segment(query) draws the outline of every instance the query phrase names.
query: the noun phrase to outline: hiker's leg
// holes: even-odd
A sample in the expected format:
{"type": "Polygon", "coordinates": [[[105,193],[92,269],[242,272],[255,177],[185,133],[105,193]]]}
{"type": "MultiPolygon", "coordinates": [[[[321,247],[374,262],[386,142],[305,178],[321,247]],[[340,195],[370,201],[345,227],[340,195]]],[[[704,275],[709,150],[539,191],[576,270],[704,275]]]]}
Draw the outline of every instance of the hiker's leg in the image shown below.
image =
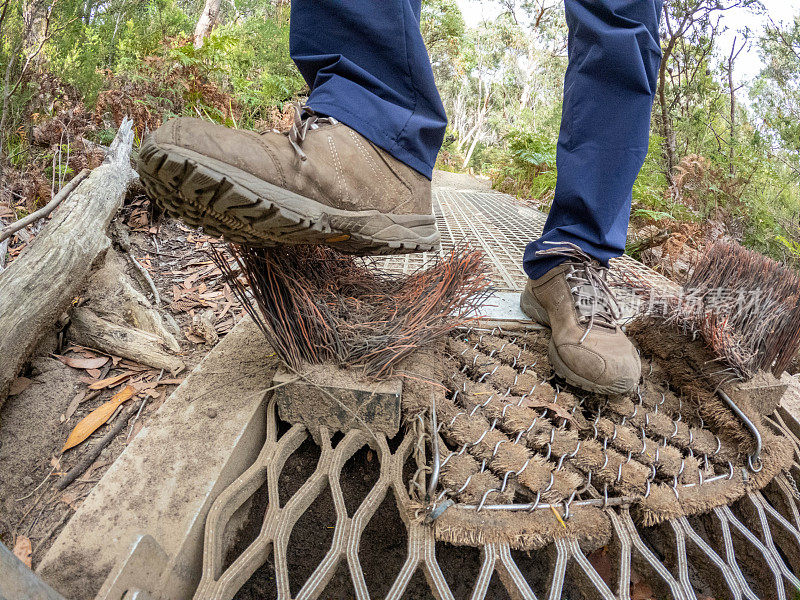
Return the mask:
{"type": "Polygon", "coordinates": [[[446,120],[419,28],[421,0],[294,0],[292,4],[290,53],[312,89],[307,107],[297,107],[294,123],[287,133],[240,131],[198,119],[171,119],[145,140],[140,153],[139,171],[152,194],[169,213],[233,241],[250,245],[295,244],[327,244],[343,252],[362,254],[395,254],[435,250],[440,239],[432,209],[430,174],[444,134],[446,120]]]}
{"type": "Polygon", "coordinates": [[[419,28],[421,0],[293,0],[291,7],[290,53],[312,90],[307,105],[318,112],[338,119],[401,161],[430,178],[434,162],[444,136],[446,117],[434,80],[429,59],[419,28]]]}
{"type": "Polygon", "coordinates": [[[553,246],[544,242],[572,242],[606,266],[609,259],[624,253],[633,184],[647,154],[651,111],[661,56],[658,31],[662,1],[656,0],[564,0],[569,30],[569,62],[565,80],[562,120],[557,150],[558,176],[554,199],[542,237],[527,246],[523,263],[526,273],[533,279],[539,278],[564,259],[560,257],[536,257],[537,251],[553,246]]]}

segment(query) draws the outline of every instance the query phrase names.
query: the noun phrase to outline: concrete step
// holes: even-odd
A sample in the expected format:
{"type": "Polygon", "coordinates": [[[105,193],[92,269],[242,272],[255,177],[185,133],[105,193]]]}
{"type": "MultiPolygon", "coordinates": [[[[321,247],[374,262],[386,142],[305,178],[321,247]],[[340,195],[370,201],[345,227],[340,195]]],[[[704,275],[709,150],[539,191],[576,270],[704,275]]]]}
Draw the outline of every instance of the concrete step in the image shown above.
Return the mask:
{"type": "MultiPolygon", "coordinates": [[[[152,577],[153,588],[169,599],[190,597],[199,580],[202,554],[203,529],[207,512],[217,495],[250,466],[264,443],[265,429],[265,396],[277,366],[274,354],[253,322],[247,317],[237,325],[202,361],[173,393],[109,469],[63,530],[39,566],[38,572],[47,583],[70,600],[87,600],[95,597],[112,569],[130,555],[133,543],[139,550],[133,557],[141,561],[143,535],[151,548],[160,548],[164,553],[149,552],[143,561],[152,571],[154,562],[164,562],[158,578],[152,577]]],[[[113,597],[111,581],[102,595],[119,600],[123,596],[113,597]]]]}

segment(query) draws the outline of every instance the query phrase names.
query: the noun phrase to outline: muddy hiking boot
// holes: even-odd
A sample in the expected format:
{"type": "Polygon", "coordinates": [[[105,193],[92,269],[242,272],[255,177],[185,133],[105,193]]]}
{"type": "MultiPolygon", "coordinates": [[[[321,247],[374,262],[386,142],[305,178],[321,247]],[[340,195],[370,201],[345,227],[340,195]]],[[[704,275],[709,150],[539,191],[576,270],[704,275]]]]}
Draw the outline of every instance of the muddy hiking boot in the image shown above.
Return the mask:
{"type": "Polygon", "coordinates": [[[236,130],[195,118],[172,118],[143,141],[137,168],[146,189],[170,215],[235,243],[264,246],[280,243],[324,243],[347,253],[370,254],[391,254],[433,250],[438,245],[439,237],[431,207],[431,181],[335,119],[318,115],[308,108],[295,105],[295,122],[287,135],[274,131],[262,133],[236,130]]]}
{"type": "Polygon", "coordinates": [[[529,280],[519,302],[523,312],[532,319],[551,328],[552,332],[548,353],[555,372],[570,384],[591,392],[606,394],[620,394],[630,391],[639,382],[641,365],[638,353],[618,324],[618,305],[606,281],[607,270],[573,244],[561,244],[541,251],[539,255],[564,256],[568,259],[538,279],[529,280]]]}

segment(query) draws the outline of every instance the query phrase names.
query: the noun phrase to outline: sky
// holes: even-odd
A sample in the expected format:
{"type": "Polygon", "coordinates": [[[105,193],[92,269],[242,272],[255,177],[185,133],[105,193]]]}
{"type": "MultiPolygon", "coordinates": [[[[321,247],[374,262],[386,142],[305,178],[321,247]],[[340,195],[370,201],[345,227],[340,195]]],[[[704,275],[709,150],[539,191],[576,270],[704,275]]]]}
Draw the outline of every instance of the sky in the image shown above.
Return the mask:
{"type": "MultiPolygon", "coordinates": [[[[718,44],[718,53],[727,55],[737,31],[748,26],[758,34],[763,30],[764,25],[767,21],[766,17],[757,17],[745,9],[732,9],[726,13],[724,22],[729,28],[720,38],[718,44]]],[[[496,3],[486,0],[456,0],[468,26],[473,27],[483,20],[490,20],[496,17],[500,11],[496,3]]],[[[735,77],[738,83],[748,83],[761,71],[762,63],[754,44],[740,54],[735,67],[735,77]]],[[[777,23],[790,21],[794,15],[800,13],[800,0],[762,0],[771,18],[777,23]]]]}

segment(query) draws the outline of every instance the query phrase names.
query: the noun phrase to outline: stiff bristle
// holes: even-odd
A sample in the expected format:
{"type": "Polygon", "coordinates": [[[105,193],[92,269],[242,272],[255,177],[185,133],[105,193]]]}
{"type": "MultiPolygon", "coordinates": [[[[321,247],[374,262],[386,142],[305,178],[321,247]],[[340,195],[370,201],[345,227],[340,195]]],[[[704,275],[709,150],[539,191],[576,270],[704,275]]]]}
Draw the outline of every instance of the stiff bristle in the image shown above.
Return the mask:
{"type": "Polygon", "coordinates": [[[718,354],[729,359],[734,365],[746,374],[752,374],[759,370],[770,370],[778,376],[786,369],[800,348],[800,276],[794,271],[774,260],[730,242],[716,242],[699,262],[684,288],[690,296],[704,299],[705,310],[698,314],[698,324],[704,336],[718,354]]]}
{"type": "Polygon", "coordinates": [[[214,261],[227,276],[237,296],[280,357],[290,366],[298,368],[304,363],[332,362],[341,366],[361,366],[369,377],[382,378],[390,376],[397,362],[414,350],[446,335],[456,327],[469,321],[488,292],[489,274],[481,253],[464,246],[455,248],[448,256],[434,260],[418,271],[409,275],[397,275],[378,269],[370,260],[343,254],[329,247],[303,245],[255,248],[229,244],[226,251],[233,256],[241,274],[235,273],[222,248],[213,248],[214,261]]]}
{"type": "Polygon", "coordinates": [[[713,244],[700,259],[680,294],[665,294],[632,275],[628,277],[630,285],[646,302],[647,315],[673,323],[686,333],[699,334],[716,357],[725,361],[739,379],[747,379],[760,370],[769,371],[778,376],[788,367],[800,348],[800,275],[784,265],[732,242],[720,241],[713,244]]]}

